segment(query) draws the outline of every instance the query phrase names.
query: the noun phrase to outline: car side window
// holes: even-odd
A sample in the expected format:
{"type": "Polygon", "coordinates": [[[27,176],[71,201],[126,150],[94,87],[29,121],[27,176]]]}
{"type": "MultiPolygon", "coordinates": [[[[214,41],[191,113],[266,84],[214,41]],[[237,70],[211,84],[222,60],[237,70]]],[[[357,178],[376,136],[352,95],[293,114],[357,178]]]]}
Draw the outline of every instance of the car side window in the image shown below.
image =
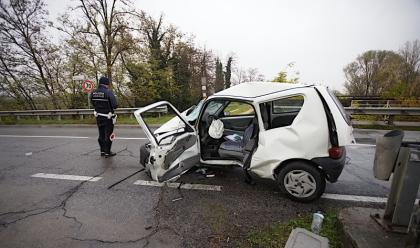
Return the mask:
{"type": "Polygon", "coordinates": [[[254,115],[254,110],[253,106],[247,103],[239,102],[231,102],[225,107],[224,112],[224,116],[239,116],[250,115],[254,115]]]}
{"type": "Polygon", "coordinates": [[[301,95],[298,95],[279,99],[271,102],[271,108],[270,129],[282,127],[291,125],[303,106],[304,101],[304,97],[301,95]]]}

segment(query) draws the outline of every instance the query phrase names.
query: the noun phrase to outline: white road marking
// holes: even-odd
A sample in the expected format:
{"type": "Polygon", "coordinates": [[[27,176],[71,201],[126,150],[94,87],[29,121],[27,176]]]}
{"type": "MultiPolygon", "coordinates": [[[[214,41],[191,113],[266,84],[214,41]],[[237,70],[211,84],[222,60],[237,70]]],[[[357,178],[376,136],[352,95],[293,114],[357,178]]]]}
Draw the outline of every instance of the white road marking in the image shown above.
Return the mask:
{"type": "Polygon", "coordinates": [[[387,202],[387,198],[383,197],[362,196],[352,195],[332,194],[329,193],[324,193],[320,198],[337,200],[346,201],[360,202],[375,203],[385,203],[387,202]]]}
{"type": "Polygon", "coordinates": [[[38,136],[20,135],[0,135],[0,137],[20,138],[61,138],[78,139],[87,139],[90,137],[74,136],[38,136]]]}
{"type": "Polygon", "coordinates": [[[376,147],[376,145],[374,144],[369,144],[358,143],[354,144],[347,145],[349,146],[357,146],[355,147],[359,146],[364,147],[362,146],[372,147],[376,147]]]}
{"type": "Polygon", "coordinates": [[[181,189],[203,190],[214,191],[220,191],[222,190],[222,186],[213,185],[195,184],[184,184],[184,183],[180,185],[180,183],[158,183],[160,182],[142,180],[138,180],[134,182],[135,185],[150,186],[158,187],[162,187],[164,186],[172,188],[176,188],[180,187],[181,189]]]}
{"type": "MultiPolygon", "coordinates": [[[[176,188],[196,190],[218,191],[222,191],[222,186],[214,185],[197,184],[179,183],[161,183],[153,181],[141,180],[134,181],[134,185],[161,187],[165,186],[171,188],[176,188]]],[[[359,202],[370,203],[387,203],[387,198],[385,197],[364,196],[324,193],[320,198],[327,199],[343,201],[359,202]]],[[[53,174],[42,173],[38,173],[31,176],[32,177],[53,179],[70,180],[85,181],[94,182],[98,181],[102,179],[102,177],[94,177],[73,175],[53,174]]],[[[419,204],[420,199],[416,199],[416,204],[419,204]]]]}
{"type": "Polygon", "coordinates": [[[116,137],[116,140],[145,140],[148,138],[137,138],[123,137],[116,137]]]}
{"type": "Polygon", "coordinates": [[[55,179],[70,180],[83,181],[87,181],[94,182],[98,181],[103,178],[101,177],[96,177],[84,176],[72,175],[54,174],[40,173],[38,173],[31,176],[32,177],[42,178],[55,179]]]}
{"type": "MultiPolygon", "coordinates": [[[[1,137],[6,138],[58,138],[77,139],[96,139],[96,137],[75,136],[38,136],[32,135],[34,136],[28,135],[0,135],[0,139],[1,137]]],[[[126,137],[118,137],[115,139],[120,140],[144,140],[148,138],[144,138],[126,137]]]]}
{"type": "MultiPolygon", "coordinates": [[[[352,195],[332,194],[328,193],[324,193],[320,198],[337,200],[346,201],[363,202],[368,203],[387,203],[388,198],[384,197],[364,196],[352,195]]],[[[420,200],[420,199],[416,199],[415,204],[417,206],[420,200]]]]}

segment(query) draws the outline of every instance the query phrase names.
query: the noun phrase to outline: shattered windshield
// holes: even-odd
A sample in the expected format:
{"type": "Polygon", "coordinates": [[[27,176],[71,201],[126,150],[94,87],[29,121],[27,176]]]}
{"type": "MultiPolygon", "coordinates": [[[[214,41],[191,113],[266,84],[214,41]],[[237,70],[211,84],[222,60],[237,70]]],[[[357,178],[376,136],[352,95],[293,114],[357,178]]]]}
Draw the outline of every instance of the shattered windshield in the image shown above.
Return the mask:
{"type": "Polygon", "coordinates": [[[192,112],[187,115],[186,116],[187,121],[192,122],[192,121],[196,121],[197,119],[203,104],[204,100],[201,100],[194,108],[192,112]]]}

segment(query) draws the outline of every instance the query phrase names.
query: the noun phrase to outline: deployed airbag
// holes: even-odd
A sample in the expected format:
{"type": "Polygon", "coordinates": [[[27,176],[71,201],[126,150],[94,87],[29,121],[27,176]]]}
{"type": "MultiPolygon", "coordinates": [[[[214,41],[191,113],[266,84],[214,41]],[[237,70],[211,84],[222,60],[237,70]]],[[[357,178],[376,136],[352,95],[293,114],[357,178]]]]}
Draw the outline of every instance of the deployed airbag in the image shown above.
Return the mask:
{"type": "Polygon", "coordinates": [[[213,120],[209,128],[209,131],[208,131],[211,138],[215,139],[219,139],[223,136],[224,130],[224,125],[222,121],[220,120],[213,120]]]}

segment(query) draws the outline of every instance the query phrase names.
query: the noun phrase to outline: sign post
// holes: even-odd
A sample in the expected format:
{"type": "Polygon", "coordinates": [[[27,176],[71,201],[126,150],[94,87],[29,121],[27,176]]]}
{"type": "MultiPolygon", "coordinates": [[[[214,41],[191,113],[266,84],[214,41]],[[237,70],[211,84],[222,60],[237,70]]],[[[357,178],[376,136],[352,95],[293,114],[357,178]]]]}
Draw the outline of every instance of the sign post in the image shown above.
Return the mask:
{"type": "Polygon", "coordinates": [[[201,79],[202,95],[202,96],[204,100],[207,96],[207,86],[206,77],[202,77],[201,79]]]}
{"type": "Polygon", "coordinates": [[[84,81],[82,85],[82,88],[84,92],[88,93],[87,95],[88,107],[90,110],[90,94],[94,89],[94,83],[88,79],[84,81]]]}

